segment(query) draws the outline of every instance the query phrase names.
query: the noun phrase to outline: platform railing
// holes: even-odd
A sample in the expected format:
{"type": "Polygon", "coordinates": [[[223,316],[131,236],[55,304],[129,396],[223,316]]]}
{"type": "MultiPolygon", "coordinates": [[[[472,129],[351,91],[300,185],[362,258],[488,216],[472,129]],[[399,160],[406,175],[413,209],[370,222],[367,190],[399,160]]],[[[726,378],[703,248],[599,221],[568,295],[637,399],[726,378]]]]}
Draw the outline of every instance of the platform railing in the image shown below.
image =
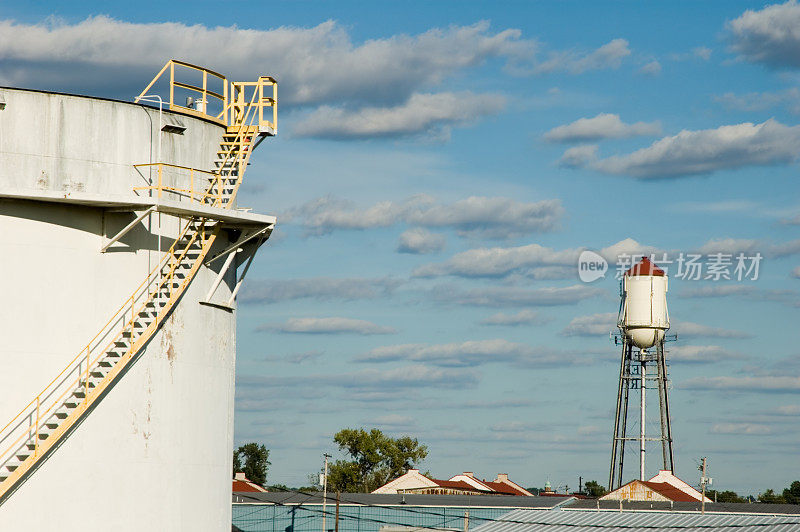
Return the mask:
{"type": "Polygon", "coordinates": [[[168,73],[169,79],[169,95],[168,106],[169,110],[210,120],[230,128],[241,124],[244,116],[250,106],[256,107],[258,119],[257,125],[262,132],[274,134],[277,127],[277,83],[274,78],[267,76],[260,76],[256,82],[231,82],[225,76],[209,69],[174,59],[169,61],[137,97],[135,101],[142,99],[159,80],[168,73]],[[187,99],[181,104],[178,94],[188,95],[191,100],[187,99]],[[195,81],[189,80],[194,75],[195,81]]]}

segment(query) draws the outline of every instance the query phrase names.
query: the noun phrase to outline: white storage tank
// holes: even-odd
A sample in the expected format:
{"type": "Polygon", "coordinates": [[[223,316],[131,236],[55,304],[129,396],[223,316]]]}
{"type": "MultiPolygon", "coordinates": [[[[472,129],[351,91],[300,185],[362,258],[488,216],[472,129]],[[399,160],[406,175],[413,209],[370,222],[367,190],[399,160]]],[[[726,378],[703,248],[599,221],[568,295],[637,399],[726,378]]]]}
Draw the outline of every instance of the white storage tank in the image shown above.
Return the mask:
{"type": "Polygon", "coordinates": [[[622,281],[623,298],[618,321],[618,326],[625,336],[630,340],[632,344],[641,349],[648,349],[663,340],[665,332],[670,326],[666,298],[668,287],[668,278],[664,271],[654,264],[647,258],[643,256],[642,260],[625,272],[622,281]]]}
{"type": "MultiPolygon", "coordinates": [[[[94,371],[72,382],[60,372],[92,345],[105,346],[94,334],[142,321],[148,307],[134,307],[134,296],[154,269],[190,219],[214,220],[220,229],[207,254],[192,262],[185,256],[180,265],[194,268],[179,276],[190,284],[115,381],[28,474],[0,497],[0,530],[121,531],[163,530],[230,531],[236,315],[235,303],[227,307],[199,303],[233,301],[237,264],[225,271],[224,260],[205,260],[232,247],[250,225],[269,227],[275,218],[202,204],[174,194],[155,197],[142,189],[154,183],[187,188],[211,173],[226,138],[226,127],[210,120],[126,102],[21,89],[0,88],[5,105],[0,111],[0,275],[5,280],[0,314],[4,346],[0,374],[6,376],[0,408],[0,428],[10,420],[25,429],[30,420],[12,421],[39,399],[58,405],[57,394],[40,394],[54,383],[66,382],[67,394],[95,377],[94,371]],[[157,175],[153,166],[157,156],[173,165],[157,175]],[[178,134],[158,126],[180,122],[178,134]],[[110,237],[125,233],[109,248],[110,237]]],[[[14,432],[2,447],[15,451],[14,432]]],[[[10,474],[0,472],[0,482],[10,474]]]]}

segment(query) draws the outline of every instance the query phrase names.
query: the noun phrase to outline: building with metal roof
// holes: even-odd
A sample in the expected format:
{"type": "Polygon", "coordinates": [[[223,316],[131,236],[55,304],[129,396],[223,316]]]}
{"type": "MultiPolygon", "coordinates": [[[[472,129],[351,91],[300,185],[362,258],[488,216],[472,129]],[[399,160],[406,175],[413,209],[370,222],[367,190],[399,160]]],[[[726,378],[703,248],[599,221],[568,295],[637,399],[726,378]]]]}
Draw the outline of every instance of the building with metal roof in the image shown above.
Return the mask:
{"type": "Polygon", "coordinates": [[[655,530],[691,532],[696,531],[747,531],[796,532],[800,531],[800,514],[718,513],[711,513],[646,510],[596,510],[559,507],[554,510],[517,510],[507,513],[500,519],[474,528],[472,532],[595,532],[599,530],[655,530]]]}

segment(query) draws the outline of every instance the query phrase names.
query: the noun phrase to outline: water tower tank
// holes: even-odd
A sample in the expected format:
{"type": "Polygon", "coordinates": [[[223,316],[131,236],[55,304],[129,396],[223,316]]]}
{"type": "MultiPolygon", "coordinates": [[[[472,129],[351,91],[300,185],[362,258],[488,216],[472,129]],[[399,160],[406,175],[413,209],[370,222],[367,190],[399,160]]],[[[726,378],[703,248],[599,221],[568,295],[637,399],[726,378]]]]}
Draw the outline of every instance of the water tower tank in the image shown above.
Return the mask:
{"type": "Polygon", "coordinates": [[[622,282],[622,302],[618,322],[618,326],[625,336],[638,348],[645,349],[653,346],[662,340],[665,332],[670,326],[666,300],[666,295],[668,287],[668,279],[664,271],[651,262],[648,258],[643,257],[641,261],[625,272],[622,282]]]}

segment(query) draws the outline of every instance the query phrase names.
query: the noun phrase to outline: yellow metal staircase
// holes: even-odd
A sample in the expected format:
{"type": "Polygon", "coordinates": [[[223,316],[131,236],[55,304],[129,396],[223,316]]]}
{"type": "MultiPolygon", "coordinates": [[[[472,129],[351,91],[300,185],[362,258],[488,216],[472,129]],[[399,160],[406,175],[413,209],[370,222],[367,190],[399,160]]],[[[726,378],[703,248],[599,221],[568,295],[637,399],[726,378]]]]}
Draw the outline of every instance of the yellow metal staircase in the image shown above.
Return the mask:
{"type": "MultiPolygon", "coordinates": [[[[4,500],[48,452],[53,449],[116,381],[154,335],[187,288],[206,258],[221,230],[218,222],[208,218],[189,217],[184,222],[177,238],[152,270],[101,329],[58,375],[9,422],[0,431],[0,503],[4,500]]],[[[275,134],[276,102],[276,85],[274,79],[261,77],[256,83],[225,83],[225,97],[222,114],[204,117],[222,122],[225,127],[214,163],[215,171],[202,173],[207,176],[207,186],[190,196],[190,200],[207,206],[228,209],[232,207],[253,149],[263,137],[275,134]],[[264,108],[272,107],[272,121],[264,120],[264,108]],[[264,97],[264,87],[272,88],[272,97],[264,97]],[[249,86],[253,94],[251,98],[244,99],[249,86]]],[[[171,60],[142,94],[146,92],[167,69],[171,69],[170,94],[172,99],[174,92],[173,85],[185,88],[194,86],[174,81],[175,65],[195,69],[204,75],[203,87],[193,87],[198,91],[206,91],[205,77],[209,71],[171,60]]],[[[158,185],[144,188],[157,189],[159,194],[177,189],[164,187],[159,179],[158,185]]],[[[183,113],[181,105],[173,109],[183,113]]]]}

